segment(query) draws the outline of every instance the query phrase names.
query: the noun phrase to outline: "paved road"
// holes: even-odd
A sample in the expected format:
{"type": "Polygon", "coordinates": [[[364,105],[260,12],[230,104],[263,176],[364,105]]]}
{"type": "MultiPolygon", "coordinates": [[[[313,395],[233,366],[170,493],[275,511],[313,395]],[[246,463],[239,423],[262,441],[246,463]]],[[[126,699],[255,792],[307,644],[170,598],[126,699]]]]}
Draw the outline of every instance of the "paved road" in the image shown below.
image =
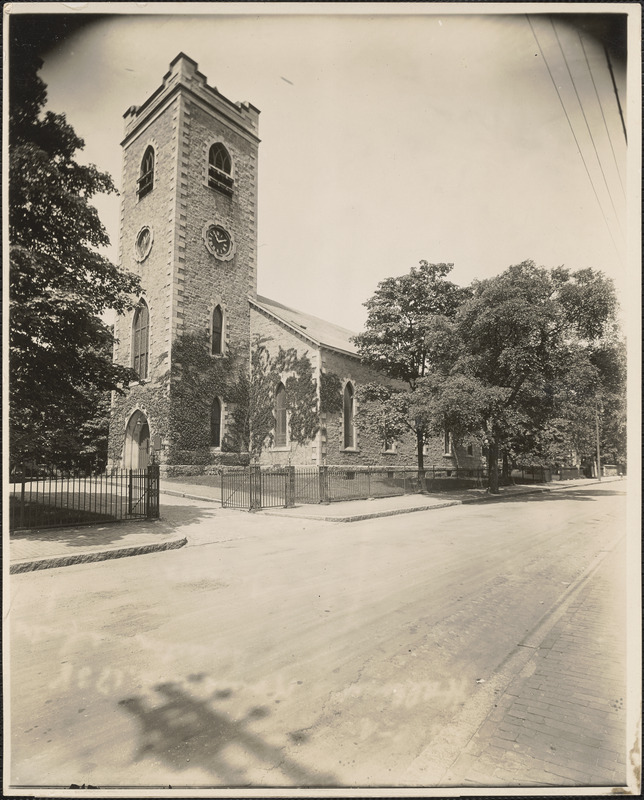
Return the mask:
{"type": "MultiPolygon", "coordinates": [[[[595,592],[594,609],[617,616],[611,631],[624,646],[623,609],[612,590],[624,568],[625,499],[622,486],[614,484],[522,498],[487,506],[457,507],[348,525],[237,514],[179,500],[167,514],[186,514],[189,546],[181,550],[12,576],[11,587],[11,783],[20,786],[87,784],[102,786],[338,786],[469,785],[485,774],[484,751],[496,734],[491,729],[478,740],[475,734],[503,697],[501,718],[511,711],[510,693],[524,675],[531,649],[547,635],[573,602],[585,600],[602,561],[612,553],[617,561],[602,592],[595,592]],[[459,760],[466,745],[472,761],[459,760]]],[[[624,697],[619,670],[606,678],[596,674],[595,701],[604,694],[606,707],[624,697]]],[[[619,723],[603,733],[597,751],[625,734],[619,723]]],[[[505,785],[521,784],[521,763],[514,762],[505,785]]],[[[563,776],[551,772],[539,783],[561,785],[563,776]]]]}

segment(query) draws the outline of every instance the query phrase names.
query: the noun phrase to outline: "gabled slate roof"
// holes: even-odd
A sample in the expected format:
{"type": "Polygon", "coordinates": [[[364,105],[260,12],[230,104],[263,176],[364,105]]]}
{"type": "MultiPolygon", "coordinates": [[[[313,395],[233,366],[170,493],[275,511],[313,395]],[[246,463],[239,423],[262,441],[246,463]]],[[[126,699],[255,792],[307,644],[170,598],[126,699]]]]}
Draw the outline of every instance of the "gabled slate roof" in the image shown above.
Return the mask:
{"type": "Polygon", "coordinates": [[[357,333],[314,316],[288,307],[267,298],[258,295],[256,298],[250,298],[250,302],[261,310],[274,317],[317,345],[351,355],[357,356],[357,350],[355,344],[349,339],[357,333]]]}

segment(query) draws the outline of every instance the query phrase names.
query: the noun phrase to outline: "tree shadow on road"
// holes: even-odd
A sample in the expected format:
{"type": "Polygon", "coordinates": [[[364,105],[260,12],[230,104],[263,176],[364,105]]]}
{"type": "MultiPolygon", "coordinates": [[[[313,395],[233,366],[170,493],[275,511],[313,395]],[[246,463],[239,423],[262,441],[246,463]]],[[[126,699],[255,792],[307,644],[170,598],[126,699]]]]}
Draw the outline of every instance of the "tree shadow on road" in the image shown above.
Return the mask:
{"type": "MultiPolygon", "coordinates": [[[[165,763],[174,771],[181,771],[195,767],[202,769],[217,777],[217,785],[234,786],[250,786],[253,782],[247,770],[257,767],[266,772],[275,769],[275,778],[270,785],[284,785],[285,781],[300,787],[311,787],[334,784],[332,776],[310,771],[285,755],[283,748],[266,742],[251,729],[253,722],[267,717],[270,713],[265,706],[254,706],[239,720],[224,709],[215,707],[214,702],[223,703],[234,694],[230,689],[216,691],[207,699],[197,698],[175,681],[156,685],[154,689],[162,699],[158,705],[154,705],[140,695],[119,700],[119,705],[133,715],[140,725],[140,743],[134,760],[139,761],[146,757],[165,763]],[[225,753],[232,745],[235,749],[236,763],[225,753]],[[239,765],[240,751],[243,755],[245,766],[239,765]]],[[[200,675],[191,678],[195,683],[204,677],[200,675]]]]}
{"type": "Polygon", "coordinates": [[[213,505],[183,505],[168,503],[162,499],[160,509],[160,520],[161,522],[174,527],[178,525],[187,525],[200,522],[206,519],[209,519],[221,511],[221,507],[213,503],[213,505]]]}
{"type": "Polygon", "coordinates": [[[168,535],[174,533],[178,526],[188,525],[210,519],[220,510],[217,506],[208,506],[198,507],[190,505],[173,505],[161,503],[161,518],[157,520],[143,520],[103,521],[90,525],[61,527],[11,531],[11,541],[23,540],[49,542],[59,542],[74,548],[82,548],[114,544],[128,537],[128,544],[136,544],[130,537],[138,535],[146,536],[152,534],[168,535]]]}
{"type": "Polygon", "coordinates": [[[497,502],[509,503],[513,502],[522,504],[549,501],[566,501],[575,500],[586,502],[609,496],[626,496],[627,492],[622,490],[604,488],[572,489],[567,489],[563,491],[556,491],[546,488],[537,490],[533,493],[528,493],[517,495],[512,495],[505,497],[502,494],[497,497],[497,502]]]}

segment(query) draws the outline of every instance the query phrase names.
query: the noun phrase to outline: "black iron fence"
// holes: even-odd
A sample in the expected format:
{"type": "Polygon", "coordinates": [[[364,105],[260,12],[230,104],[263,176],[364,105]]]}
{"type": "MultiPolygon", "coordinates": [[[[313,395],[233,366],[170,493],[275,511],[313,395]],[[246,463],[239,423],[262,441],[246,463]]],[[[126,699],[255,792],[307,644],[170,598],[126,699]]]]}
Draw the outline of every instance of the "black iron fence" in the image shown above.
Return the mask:
{"type": "Polygon", "coordinates": [[[159,465],[150,465],[146,470],[115,470],[108,474],[94,475],[24,467],[16,469],[10,479],[9,495],[10,515],[10,530],[37,529],[115,521],[159,518],[159,465]]]}
{"type": "Polygon", "coordinates": [[[411,494],[421,491],[445,491],[483,486],[487,474],[485,470],[430,467],[419,473],[418,467],[356,467],[334,466],[295,466],[262,468],[257,465],[245,468],[230,468],[221,470],[221,493],[222,507],[254,510],[273,507],[288,507],[298,504],[323,503],[411,494]]]}
{"type": "Polygon", "coordinates": [[[336,466],[320,467],[321,475],[319,483],[320,491],[319,502],[335,502],[344,500],[383,497],[417,493],[421,491],[445,491],[482,486],[487,472],[481,469],[444,468],[433,466],[421,471],[416,467],[357,467],[351,468],[336,466]]]}
{"type": "Polygon", "coordinates": [[[584,477],[583,473],[580,467],[560,467],[554,470],[553,476],[560,480],[567,480],[576,479],[584,477]]]}
{"type": "Polygon", "coordinates": [[[533,466],[521,466],[511,470],[511,482],[516,483],[543,483],[552,481],[552,471],[549,467],[533,466]]]}

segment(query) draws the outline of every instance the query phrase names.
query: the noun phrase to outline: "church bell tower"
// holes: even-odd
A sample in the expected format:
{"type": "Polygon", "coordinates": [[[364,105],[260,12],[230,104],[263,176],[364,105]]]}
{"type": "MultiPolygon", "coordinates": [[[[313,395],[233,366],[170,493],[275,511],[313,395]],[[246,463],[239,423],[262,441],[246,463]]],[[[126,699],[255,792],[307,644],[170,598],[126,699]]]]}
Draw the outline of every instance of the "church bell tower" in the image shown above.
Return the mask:
{"type": "Polygon", "coordinates": [[[142,469],[153,458],[162,464],[234,463],[234,454],[243,452],[246,444],[236,433],[237,386],[248,376],[250,334],[248,298],[256,297],[258,110],[249,103],[234,103],[208,84],[195,62],[181,53],[172,61],[160,87],[140,106],[130,107],[125,114],[119,256],[122,268],[140,274],[143,292],[132,312],[118,318],[115,328],[115,361],[132,367],[138,376],[123,396],[113,395],[109,443],[109,458],[111,465],[142,469]]]}

